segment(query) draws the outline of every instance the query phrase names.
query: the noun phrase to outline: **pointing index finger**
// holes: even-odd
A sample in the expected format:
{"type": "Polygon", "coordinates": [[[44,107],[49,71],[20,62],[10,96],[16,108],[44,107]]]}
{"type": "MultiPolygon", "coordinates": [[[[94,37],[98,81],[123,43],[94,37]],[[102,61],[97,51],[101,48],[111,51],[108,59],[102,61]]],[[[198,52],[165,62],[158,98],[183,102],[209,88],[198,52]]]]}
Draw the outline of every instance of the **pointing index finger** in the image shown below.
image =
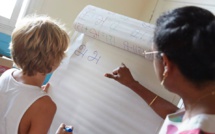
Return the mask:
{"type": "Polygon", "coordinates": [[[125,67],[127,66],[123,63],[120,64],[124,67],[125,67]]]}

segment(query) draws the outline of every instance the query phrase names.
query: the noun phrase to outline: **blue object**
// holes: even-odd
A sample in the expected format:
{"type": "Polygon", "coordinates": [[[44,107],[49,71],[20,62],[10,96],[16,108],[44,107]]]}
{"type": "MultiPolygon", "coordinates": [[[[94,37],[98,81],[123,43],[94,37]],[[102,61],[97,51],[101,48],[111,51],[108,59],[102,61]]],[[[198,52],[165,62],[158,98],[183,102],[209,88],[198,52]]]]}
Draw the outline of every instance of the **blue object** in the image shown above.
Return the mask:
{"type": "Polygon", "coordinates": [[[7,57],[11,57],[10,50],[9,49],[9,45],[11,41],[11,36],[0,32],[0,55],[2,55],[7,57]]]}
{"type": "Polygon", "coordinates": [[[52,75],[52,73],[48,73],[50,74],[47,74],[43,83],[43,85],[47,84],[47,83],[52,75]]]}
{"type": "Polygon", "coordinates": [[[72,128],[66,127],[65,130],[67,132],[72,132],[74,130],[72,128]]]}

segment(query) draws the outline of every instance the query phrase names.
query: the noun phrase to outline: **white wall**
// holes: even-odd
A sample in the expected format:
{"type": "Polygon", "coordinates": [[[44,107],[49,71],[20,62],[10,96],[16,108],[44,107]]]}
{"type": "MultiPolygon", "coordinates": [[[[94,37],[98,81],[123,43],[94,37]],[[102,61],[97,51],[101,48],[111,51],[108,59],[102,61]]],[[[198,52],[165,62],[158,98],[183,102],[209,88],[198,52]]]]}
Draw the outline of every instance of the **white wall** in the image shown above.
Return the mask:
{"type": "Polygon", "coordinates": [[[139,19],[146,22],[150,22],[153,16],[153,14],[155,10],[157,3],[158,5],[158,0],[146,0],[143,5],[142,12],[140,13],[142,13],[139,19]]]}
{"type": "Polygon", "coordinates": [[[157,4],[153,6],[155,6],[155,8],[152,19],[151,18],[150,23],[155,23],[157,18],[164,12],[168,10],[170,10],[178,7],[187,6],[196,6],[204,8],[210,11],[215,14],[215,0],[158,0],[157,4]]]}
{"type": "Polygon", "coordinates": [[[37,6],[32,10],[28,12],[33,13],[37,12],[39,14],[47,14],[52,17],[56,19],[61,19],[62,22],[66,24],[67,28],[72,31],[72,25],[74,20],[80,11],[87,5],[93,5],[114,12],[124,15],[134,18],[138,19],[142,17],[143,10],[144,4],[148,3],[151,0],[39,0],[35,1],[33,0],[33,6],[37,6]]]}

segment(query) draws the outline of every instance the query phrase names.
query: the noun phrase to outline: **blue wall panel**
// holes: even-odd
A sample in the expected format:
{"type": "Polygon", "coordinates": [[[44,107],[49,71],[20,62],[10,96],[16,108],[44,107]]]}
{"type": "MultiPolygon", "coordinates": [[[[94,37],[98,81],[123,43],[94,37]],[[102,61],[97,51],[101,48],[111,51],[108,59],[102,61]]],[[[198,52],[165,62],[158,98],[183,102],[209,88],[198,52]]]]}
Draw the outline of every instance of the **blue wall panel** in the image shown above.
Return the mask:
{"type": "Polygon", "coordinates": [[[0,55],[7,56],[7,57],[11,57],[10,54],[9,45],[11,40],[11,36],[0,32],[0,55]]]}

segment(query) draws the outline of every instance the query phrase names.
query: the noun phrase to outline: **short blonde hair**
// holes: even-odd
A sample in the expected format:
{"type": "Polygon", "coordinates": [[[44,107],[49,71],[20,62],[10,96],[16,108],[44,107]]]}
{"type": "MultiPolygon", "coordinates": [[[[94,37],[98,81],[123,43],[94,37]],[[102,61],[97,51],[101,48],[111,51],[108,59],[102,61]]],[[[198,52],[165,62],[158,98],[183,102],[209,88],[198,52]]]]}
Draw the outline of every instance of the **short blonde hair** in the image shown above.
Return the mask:
{"type": "Polygon", "coordinates": [[[69,36],[65,29],[63,25],[47,16],[43,16],[33,15],[34,16],[29,16],[24,18],[17,26],[14,30],[12,34],[12,40],[10,46],[12,58],[15,64],[22,69],[23,73],[28,75],[29,76],[35,75],[37,72],[46,74],[51,72],[53,67],[54,66],[60,63],[63,58],[65,55],[65,51],[67,50],[69,42],[70,41],[69,36]]]}

